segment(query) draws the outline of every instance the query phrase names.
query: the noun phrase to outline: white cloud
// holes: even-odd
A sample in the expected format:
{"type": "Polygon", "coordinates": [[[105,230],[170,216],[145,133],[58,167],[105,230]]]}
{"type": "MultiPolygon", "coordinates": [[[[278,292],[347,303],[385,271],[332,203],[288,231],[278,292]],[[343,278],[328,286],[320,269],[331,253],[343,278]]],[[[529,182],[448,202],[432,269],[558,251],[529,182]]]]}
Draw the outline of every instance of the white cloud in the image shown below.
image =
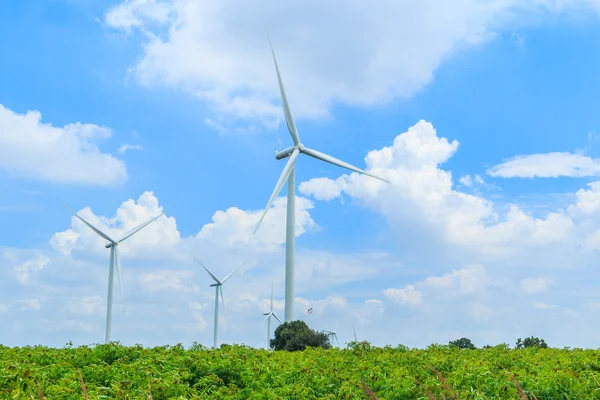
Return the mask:
{"type": "Polygon", "coordinates": [[[469,187],[473,186],[473,180],[469,174],[462,176],[460,179],[459,177],[459,182],[468,187],[469,187]]]}
{"type": "Polygon", "coordinates": [[[538,177],[545,178],[568,177],[577,177],[600,176],[600,160],[595,159],[581,154],[575,154],[563,152],[553,152],[555,153],[538,154],[534,154],[522,156],[518,156],[490,168],[487,172],[490,176],[496,177],[509,178],[517,177],[522,178],[533,178],[538,177]]]}
{"type": "Polygon", "coordinates": [[[153,0],[128,0],[123,3],[113,8],[106,14],[105,18],[108,25],[117,26],[128,31],[135,27],[141,27],[146,23],[154,23],[160,25],[166,24],[169,20],[172,12],[172,8],[169,1],[153,0]]]}
{"type": "Polygon", "coordinates": [[[529,278],[525,279],[520,282],[521,290],[526,293],[539,293],[547,291],[547,290],[556,283],[551,278],[545,277],[539,277],[537,278],[529,278]]]}
{"type": "Polygon", "coordinates": [[[547,304],[543,302],[538,301],[533,303],[533,307],[536,309],[542,310],[556,308],[559,306],[552,304],[547,304]]]}
{"type": "Polygon", "coordinates": [[[328,178],[316,178],[309,181],[302,182],[299,186],[299,190],[302,194],[313,197],[318,200],[322,200],[327,201],[334,199],[340,196],[341,192],[341,188],[337,185],[335,181],[328,178]]]}
{"type": "Polygon", "coordinates": [[[37,298],[28,298],[30,299],[26,299],[20,300],[17,302],[21,304],[21,310],[32,310],[36,311],[40,310],[42,303],[43,299],[37,298]]]}
{"type": "Polygon", "coordinates": [[[143,147],[140,145],[124,144],[120,146],[117,151],[122,154],[123,154],[130,150],[143,150],[143,147]]]}
{"type": "Polygon", "coordinates": [[[92,295],[90,296],[74,297],[70,297],[67,309],[69,313],[80,315],[103,315],[106,309],[106,305],[102,297],[97,295],[92,295]]]}
{"type": "Polygon", "coordinates": [[[406,304],[413,305],[417,305],[421,303],[422,299],[421,293],[412,285],[407,285],[406,287],[399,289],[390,288],[383,291],[383,294],[389,299],[403,305],[406,304]]]}
{"type": "Polygon", "coordinates": [[[164,292],[185,293],[192,292],[197,293],[199,288],[195,285],[190,283],[190,279],[195,275],[190,271],[164,270],[139,275],[138,280],[143,289],[152,293],[157,292],[164,292]]]}
{"type": "Polygon", "coordinates": [[[204,317],[203,308],[201,304],[195,301],[190,301],[188,304],[189,311],[190,311],[194,320],[194,323],[192,327],[192,332],[201,332],[206,329],[208,325],[204,317]]]}
{"type": "Polygon", "coordinates": [[[21,264],[14,267],[14,271],[19,282],[24,285],[29,284],[31,279],[31,275],[36,273],[44,269],[47,265],[50,260],[49,258],[43,255],[41,255],[36,258],[25,262],[21,264]]]}
{"type": "Polygon", "coordinates": [[[465,294],[480,292],[490,283],[490,281],[484,267],[480,265],[471,265],[459,270],[455,270],[442,276],[435,276],[426,278],[421,284],[426,287],[439,288],[448,288],[453,287],[457,282],[458,290],[459,292],[465,294]]]}
{"type": "MultiPolygon", "coordinates": [[[[451,173],[440,168],[458,149],[459,145],[457,141],[450,142],[445,138],[439,136],[431,123],[421,120],[405,132],[396,136],[392,146],[370,151],[365,158],[367,169],[390,180],[392,184],[388,185],[366,176],[353,173],[339,177],[335,182],[342,192],[356,199],[369,208],[385,216],[392,227],[397,227],[396,232],[410,231],[412,235],[402,234],[406,246],[414,246],[416,238],[430,245],[458,246],[475,254],[496,259],[508,259],[521,252],[528,252],[532,249],[551,246],[556,252],[544,254],[548,256],[577,245],[573,240],[576,221],[573,217],[586,205],[578,203],[570,209],[549,213],[543,218],[535,218],[527,214],[516,205],[510,204],[507,211],[500,212],[491,201],[479,195],[468,194],[454,189],[451,173]]],[[[596,197],[594,186],[591,193],[585,191],[578,193],[578,198],[587,200],[589,208],[596,197]]],[[[324,197],[318,190],[320,186],[311,184],[315,198],[324,197]]],[[[588,247],[600,246],[600,234],[597,242],[590,243],[588,247]]],[[[538,262],[547,258],[538,256],[538,262]]],[[[558,262],[563,258],[557,257],[554,261],[558,262]]],[[[326,193],[332,192],[328,186],[326,193]]]]}
{"type": "Polygon", "coordinates": [[[18,114],[0,105],[0,168],[15,174],[26,177],[61,183],[73,183],[91,185],[112,185],[124,182],[127,178],[125,164],[111,155],[101,152],[95,143],[101,139],[109,138],[112,134],[109,128],[91,124],[73,123],[60,127],[55,127],[48,123],[41,123],[41,114],[37,111],[29,111],[25,114],[18,114]]]}
{"type": "Polygon", "coordinates": [[[562,13],[575,8],[571,4],[588,5],[584,0],[571,1],[569,7],[558,6],[551,0],[502,0],[498,1],[464,0],[449,3],[430,0],[415,2],[380,1],[375,5],[365,1],[279,1],[263,0],[246,3],[236,1],[162,0],[128,0],[111,8],[104,17],[108,26],[127,31],[138,28],[146,37],[140,61],[131,70],[140,83],[147,85],[163,85],[181,89],[208,101],[220,115],[216,123],[223,125],[232,116],[261,121],[267,126],[273,126],[281,116],[281,109],[273,103],[279,97],[273,64],[263,26],[268,25],[292,107],[297,117],[317,118],[329,115],[329,109],[335,101],[351,105],[381,105],[400,97],[411,96],[433,80],[434,73],[442,61],[449,58],[458,51],[476,46],[493,37],[495,32],[518,26],[548,12],[562,13]]]}

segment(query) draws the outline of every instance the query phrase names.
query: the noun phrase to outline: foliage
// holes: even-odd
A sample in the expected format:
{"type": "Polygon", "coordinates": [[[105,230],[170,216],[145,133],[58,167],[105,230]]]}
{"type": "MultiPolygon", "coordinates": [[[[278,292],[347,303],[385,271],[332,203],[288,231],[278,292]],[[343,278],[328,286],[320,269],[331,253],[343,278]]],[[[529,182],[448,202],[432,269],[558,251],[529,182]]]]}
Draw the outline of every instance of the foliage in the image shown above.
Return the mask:
{"type": "Polygon", "coordinates": [[[473,350],[477,348],[475,346],[470,339],[466,338],[461,338],[456,340],[448,342],[450,343],[448,345],[457,347],[461,349],[469,349],[473,350]]]}
{"type": "Polygon", "coordinates": [[[277,327],[274,333],[274,338],[270,340],[270,347],[275,350],[298,351],[304,350],[308,347],[320,347],[326,349],[330,347],[329,336],[322,332],[317,332],[309,328],[304,321],[297,320],[295,321],[285,322],[277,327]]]}
{"type": "Polygon", "coordinates": [[[536,399],[600,399],[600,350],[538,348],[508,349],[501,345],[489,348],[464,351],[452,346],[432,346],[428,349],[409,349],[403,346],[382,348],[361,346],[354,349],[312,348],[296,352],[272,351],[233,345],[218,350],[208,349],[197,344],[186,350],[181,345],[146,348],[140,346],[124,347],[116,343],[102,345],[55,349],[44,347],[11,348],[0,346],[0,399],[40,399],[38,385],[46,399],[83,400],[84,386],[90,399],[148,399],[151,391],[152,400],[243,399],[364,399],[368,391],[369,397],[389,400],[412,399],[484,399],[492,400],[536,399]]]}
{"type": "Polygon", "coordinates": [[[533,337],[526,338],[523,340],[519,337],[516,343],[516,347],[517,349],[528,348],[538,347],[539,348],[548,348],[548,346],[544,340],[536,337],[531,336],[533,337]]]}

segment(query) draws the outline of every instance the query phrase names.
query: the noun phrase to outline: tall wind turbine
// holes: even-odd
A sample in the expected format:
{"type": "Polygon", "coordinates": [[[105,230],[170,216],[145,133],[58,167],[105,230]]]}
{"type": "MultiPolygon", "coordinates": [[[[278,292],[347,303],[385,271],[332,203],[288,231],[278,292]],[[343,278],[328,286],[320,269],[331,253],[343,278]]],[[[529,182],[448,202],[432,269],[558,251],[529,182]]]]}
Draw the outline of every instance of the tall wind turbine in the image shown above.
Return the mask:
{"type": "Polygon", "coordinates": [[[212,284],[211,283],[210,287],[215,287],[215,300],[214,323],[214,343],[213,347],[216,349],[217,348],[218,328],[218,315],[219,307],[218,303],[219,293],[220,293],[223,309],[225,313],[225,307],[222,289],[222,285],[230,278],[241,268],[245,265],[247,261],[246,261],[235,270],[226,276],[221,280],[217,279],[215,275],[211,273],[205,265],[199,260],[195,257],[194,257],[202,266],[212,278],[216,282],[212,284]]]}
{"type": "Polygon", "coordinates": [[[270,346],[271,325],[271,317],[273,317],[279,321],[279,323],[283,323],[282,322],[274,312],[273,309],[273,282],[272,285],[271,295],[270,308],[270,312],[262,314],[266,316],[265,320],[262,323],[267,322],[267,350],[270,346]]]}
{"type": "Polygon", "coordinates": [[[356,333],[354,324],[352,324],[353,332],[354,336],[354,340],[357,344],[358,342],[358,341],[356,333]]]}
{"type": "Polygon", "coordinates": [[[324,330],[324,332],[328,334],[330,336],[332,345],[333,347],[333,339],[335,336],[335,338],[339,346],[340,344],[340,343],[337,336],[337,329],[339,325],[339,322],[338,322],[335,329],[332,331],[328,330],[324,330]]]}
{"type": "Polygon", "coordinates": [[[121,281],[120,262],[119,258],[118,245],[122,242],[136,233],[166,213],[164,212],[125,233],[123,237],[118,240],[114,240],[87,221],[63,204],[64,207],[75,216],[101,237],[109,242],[104,246],[111,249],[110,254],[107,303],[106,325],[105,340],[106,344],[110,342],[112,315],[113,284],[114,276],[114,267],[116,263],[117,274],[121,298],[121,302],[123,307],[123,295],[121,281]]]}
{"type": "Polygon", "coordinates": [[[256,233],[267,212],[287,180],[287,205],[286,228],[286,257],[285,290],[285,322],[293,321],[294,281],[295,223],[295,164],[300,154],[305,154],[309,156],[358,173],[367,175],[385,182],[390,183],[389,181],[356,167],[341,160],[316,150],[305,147],[300,140],[287,98],[282,79],[268,31],[267,32],[268,38],[272,53],[277,74],[280,92],[286,123],[294,143],[294,145],[284,150],[276,152],[275,158],[278,160],[289,157],[268,203],[254,231],[256,233]]]}

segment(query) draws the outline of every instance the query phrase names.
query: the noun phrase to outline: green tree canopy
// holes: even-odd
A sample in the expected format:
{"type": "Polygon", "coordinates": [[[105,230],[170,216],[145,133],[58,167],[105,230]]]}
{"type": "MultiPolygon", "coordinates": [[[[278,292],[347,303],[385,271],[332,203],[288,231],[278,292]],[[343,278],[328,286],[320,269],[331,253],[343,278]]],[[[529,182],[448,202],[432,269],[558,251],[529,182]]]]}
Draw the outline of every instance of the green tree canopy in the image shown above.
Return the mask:
{"type": "Polygon", "coordinates": [[[526,338],[523,340],[519,337],[516,343],[516,348],[518,349],[535,347],[544,348],[548,348],[548,346],[544,340],[536,337],[530,336],[532,337],[526,338]]]}
{"type": "Polygon", "coordinates": [[[449,345],[458,347],[462,349],[476,349],[476,348],[470,339],[464,337],[453,341],[449,341],[449,345]]]}
{"type": "Polygon", "coordinates": [[[324,332],[317,332],[308,327],[304,321],[296,320],[297,321],[286,322],[277,327],[275,331],[274,338],[270,340],[270,347],[276,350],[299,351],[303,350],[307,347],[321,347],[325,349],[330,347],[329,337],[324,332]]]}

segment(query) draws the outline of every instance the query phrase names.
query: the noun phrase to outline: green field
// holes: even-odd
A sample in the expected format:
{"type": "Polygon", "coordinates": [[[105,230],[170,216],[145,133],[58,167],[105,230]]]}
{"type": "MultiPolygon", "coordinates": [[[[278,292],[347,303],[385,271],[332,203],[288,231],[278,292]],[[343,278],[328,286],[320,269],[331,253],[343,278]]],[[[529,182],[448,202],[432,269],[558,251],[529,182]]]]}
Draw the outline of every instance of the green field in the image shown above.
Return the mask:
{"type": "Polygon", "coordinates": [[[41,389],[46,399],[83,399],[80,370],[90,399],[149,399],[182,399],[444,399],[600,399],[600,350],[536,348],[515,350],[500,346],[486,349],[462,350],[445,346],[431,346],[425,350],[397,347],[352,349],[310,349],[300,352],[267,351],[240,346],[228,346],[218,350],[210,350],[197,345],[187,350],[181,346],[146,348],[140,346],[128,347],[112,344],[87,347],[55,349],[40,347],[10,348],[0,346],[0,399],[39,399],[41,389]],[[375,393],[369,396],[363,382],[375,393]]]}

